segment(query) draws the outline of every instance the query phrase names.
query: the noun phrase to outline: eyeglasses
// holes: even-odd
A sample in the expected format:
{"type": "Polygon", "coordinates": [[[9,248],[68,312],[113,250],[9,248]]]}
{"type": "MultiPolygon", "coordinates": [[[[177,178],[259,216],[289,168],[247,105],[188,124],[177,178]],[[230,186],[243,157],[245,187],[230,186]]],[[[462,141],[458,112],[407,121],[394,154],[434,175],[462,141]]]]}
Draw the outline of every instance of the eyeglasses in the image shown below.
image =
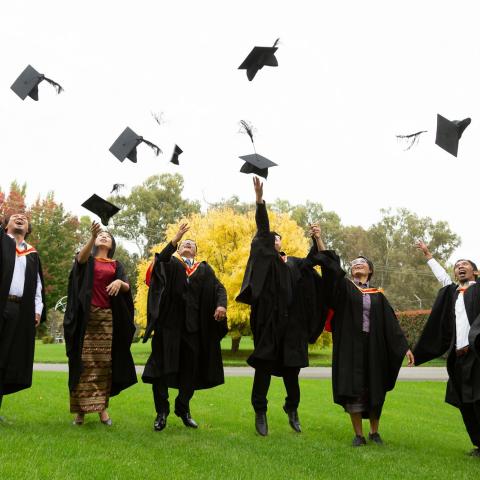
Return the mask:
{"type": "Polygon", "coordinates": [[[365,259],[361,258],[356,258],[358,259],[354,259],[350,264],[351,267],[358,265],[368,265],[368,263],[365,259]]]}

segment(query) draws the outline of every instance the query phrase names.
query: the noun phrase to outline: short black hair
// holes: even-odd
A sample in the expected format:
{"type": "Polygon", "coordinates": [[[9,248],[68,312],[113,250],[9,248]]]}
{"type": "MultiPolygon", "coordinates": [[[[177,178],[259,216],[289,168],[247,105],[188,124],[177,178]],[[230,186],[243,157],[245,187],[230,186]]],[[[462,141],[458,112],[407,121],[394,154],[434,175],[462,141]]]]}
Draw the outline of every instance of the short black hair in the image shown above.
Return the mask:
{"type": "MultiPolygon", "coordinates": [[[[102,233],[106,233],[110,236],[112,243],[112,245],[107,255],[108,258],[112,259],[115,253],[116,247],[116,242],[114,236],[108,231],[100,232],[102,233]]],[[[95,257],[98,251],[98,248],[95,244],[92,249],[92,256],[95,257]]]]}

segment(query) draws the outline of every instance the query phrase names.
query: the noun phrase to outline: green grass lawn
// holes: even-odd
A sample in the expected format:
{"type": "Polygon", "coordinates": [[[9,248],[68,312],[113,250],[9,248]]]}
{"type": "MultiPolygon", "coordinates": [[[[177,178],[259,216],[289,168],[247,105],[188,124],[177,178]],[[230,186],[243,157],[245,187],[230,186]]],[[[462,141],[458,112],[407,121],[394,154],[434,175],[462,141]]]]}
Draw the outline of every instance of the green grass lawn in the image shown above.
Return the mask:
{"type": "MultiPolygon", "coordinates": [[[[222,353],[225,366],[246,366],[246,360],[253,349],[253,342],[251,337],[243,337],[240,346],[240,350],[235,353],[231,353],[231,341],[230,337],[226,337],[222,342],[222,353]]],[[[42,363],[66,363],[65,344],[44,344],[37,340],[35,350],[35,362],[42,363]]],[[[317,367],[326,367],[331,366],[331,347],[323,349],[312,349],[309,354],[310,366],[317,367]]],[[[136,365],[145,365],[151,351],[150,342],[144,343],[139,342],[132,344],[131,348],[134,359],[136,365]]],[[[426,364],[429,366],[444,366],[446,362],[442,359],[438,359],[426,364]]]]}
{"type": "MultiPolygon", "coordinates": [[[[246,366],[246,360],[253,349],[253,342],[251,337],[243,337],[240,346],[240,350],[235,353],[231,353],[231,340],[229,336],[222,340],[222,353],[225,366],[246,366]]],[[[66,363],[65,344],[44,344],[37,340],[35,350],[35,362],[42,363],[66,363]]],[[[131,349],[134,359],[136,365],[144,365],[149,357],[151,349],[150,342],[144,343],[139,342],[132,344],[131,349]]],[[[331,348],[319,350],[315,349],[310,353],[310,362],[311,366],[330,366],[331,360],[331,348]]]]}
{"type": "Polygon", "coordinates": [[[20,479],[196,479],[289,479],[356,478],[399,479],[476,478],[480,469],[480,459],[466,456],[471,446],[457,410],[443,403],[445,385],[441,383],[400,382],[387,398],[380,430],[385,441],[383,448],[372,445],[356,449],[350,446],[352,435],[349,419],[341,408],[332,403],[330,382],[321,380],[302,380],[302,401],[299,412],[304,432],[299,435],[292,431],[281,408],[284,396],[282,380],[274,379],[270,390],[269,437],[262,438],[254,434],[253,415],[249,402],[251,378],[228,378],[224,386],[197,393],[192,401],[192,414],[201,426],[198,430],[187,429],[172,413],[165,431],[156,433],[152,429],[154,414],[150,387],[139,383],[111,401],[110,412],[115,425],[110,428],[101,425],[96,415],[87,416],[87,422],[82,428],[71,425],[72,416],[68,412],[67,376],[63,373],[35,372],[34,386],[29,390],[5,397],[2,413],[11,423],[0,425],[0,476],[1,480],[20,479]]]}

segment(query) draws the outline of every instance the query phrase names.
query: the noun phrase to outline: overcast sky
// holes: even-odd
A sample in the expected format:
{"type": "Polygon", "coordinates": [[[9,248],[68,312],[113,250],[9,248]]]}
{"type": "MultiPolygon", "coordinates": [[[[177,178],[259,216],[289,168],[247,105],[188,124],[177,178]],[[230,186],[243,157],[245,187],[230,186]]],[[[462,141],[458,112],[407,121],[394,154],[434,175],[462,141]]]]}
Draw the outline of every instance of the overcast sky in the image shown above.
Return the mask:
{"type": "Polygon", "coordinates": [[[107,197],[113,183],[124,183],[130,188],[154,173],[179,172],[185,177],[185,197],[212,202],[236,194],[243,200],[254,199],[250,177],[239,173],[242,162],[237,156],[252,153],[249,137],[238,133],[238,120],[247,118],[257,129],[256,151],[280,165],[271,169],[265,188],[266,201],[281,197],[296,203],[313,200],[338,213],[345,224],[368,226],[380,218],[380,208],[404,207],[437,220],[446,220],[464,242],[455,255],[480,260],[477,210],[480,140],[480,45],[479,12],[475,1],[238,1],[78,1],[27,1],[2,3],[0,38],[3,59],[0,89],[0,130],[2,134],[2,165],[0,185],[5,190],[13,179],[27,183],[29,201],[52,190],[65,207],[79,215],[88,213],[79,205],[93,193],[107,197]],[[144,144],[138,148],[138,164],[117,161],[107,149],[127,125],[165,150],[159,158],[144,144]],[[434,145],[437,112],[450,119],[473,118],[462,138],[457,159],[434,145]],[[28,63],[66,88],[60,96],[44,81],[39,88],[39,103],[28,98],[22,102],[9,88],[28,63]],[[279,68],[264,67],[251,83],[237,68],[254,45],[270,46],[278,36],[281,40],[277,55],[279,68]],[[428,129],[414,149],[404,152],[394,136],[428,129]],[[184,150],[179,167],[167,163],[175,142],[184,150]],[[158,127],[150,112],[164,112],[165,124],[158,127]]]}

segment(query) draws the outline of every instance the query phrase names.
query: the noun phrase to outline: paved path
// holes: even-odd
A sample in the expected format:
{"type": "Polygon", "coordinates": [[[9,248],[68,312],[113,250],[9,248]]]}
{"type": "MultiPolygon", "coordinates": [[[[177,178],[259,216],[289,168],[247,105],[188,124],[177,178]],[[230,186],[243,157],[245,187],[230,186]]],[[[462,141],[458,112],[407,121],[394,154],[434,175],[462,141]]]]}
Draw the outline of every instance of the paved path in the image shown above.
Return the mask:
{"type": "MultiPolygon", "coordinates": [[[[414,368],[402,367],[399,376],[399,380],[412,381],[446,381],[448,377],[447,372],[445,367],[416,367],[414,368]]],[[[301,370],[300,377],[311,379],[327,379],[331,378],[331,367],[309,367],[301,370]]],[[[231,377],[252,377],[254,370],[250,367],[224,367],[225,375],[231,377]]],[[[34,371],[44,371],[67,372],[68,368],[67,364],[34,363],[34,371]]],[[[140,375],[143,371],[143,366],[137,366],[136,369],[140,375]]]]}

